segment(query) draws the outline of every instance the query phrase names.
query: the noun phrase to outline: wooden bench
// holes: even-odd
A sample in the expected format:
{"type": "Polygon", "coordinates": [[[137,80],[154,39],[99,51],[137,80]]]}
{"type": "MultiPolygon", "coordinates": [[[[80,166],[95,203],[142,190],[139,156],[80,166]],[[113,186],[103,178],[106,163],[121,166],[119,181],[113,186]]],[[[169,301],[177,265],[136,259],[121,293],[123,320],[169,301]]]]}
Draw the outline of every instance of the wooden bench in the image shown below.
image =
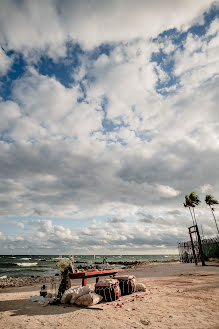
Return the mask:
{"type": "Polygon", "coordinates": [[[89,278],[96,277],[96,283],[99,282],[99,277],[102,276],[107,276],[111,275],[115,278],[118,274],[118,272],[124,271],[121,269],[112,269],[110,270],[103,270],[97,271],[99,270],[82,272],[73,273],[69,273],[70,280],[71,279],[82,279],[82,286],[86,286],[87,284],[87,279],[89,278]]]}

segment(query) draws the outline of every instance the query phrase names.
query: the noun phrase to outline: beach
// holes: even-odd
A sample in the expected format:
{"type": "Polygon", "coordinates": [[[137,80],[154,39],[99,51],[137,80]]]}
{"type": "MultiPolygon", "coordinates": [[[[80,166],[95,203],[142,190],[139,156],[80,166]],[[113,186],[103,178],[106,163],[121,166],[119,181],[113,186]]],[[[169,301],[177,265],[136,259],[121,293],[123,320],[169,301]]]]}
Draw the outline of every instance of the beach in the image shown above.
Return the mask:
{"type": "MultiPolygon", "coordinates": [[[[219,328],[219,305],[218,301],[219,291],[219,262],[209,263],[204,268],[200,265],[176,263],[152,263],[139,268],[125,270],[124,272],[136,276],[137,282],[144,283],[147,289],[146,292],[141,292],[121,297],[119,301],[108,303],[101,303],[89,308],[84,308],[76,306],[61,305],[59,306],[49,305],[45,307],[29,300],[30,296],[39,294],[40,283],[30,286],[4,288],[0,290],[0,328],[39,328],[43,327],[52,328],[98,328],[102,329],[119,328],[159,328],[164,329],[175,328],[214,329],[219,328]]],[[[72,280],[72,286],[80,286],[81,281],[77,280],[72,280]]],[[[94,280],[90,278],[88,284],[94,287],[94,280]]]]}

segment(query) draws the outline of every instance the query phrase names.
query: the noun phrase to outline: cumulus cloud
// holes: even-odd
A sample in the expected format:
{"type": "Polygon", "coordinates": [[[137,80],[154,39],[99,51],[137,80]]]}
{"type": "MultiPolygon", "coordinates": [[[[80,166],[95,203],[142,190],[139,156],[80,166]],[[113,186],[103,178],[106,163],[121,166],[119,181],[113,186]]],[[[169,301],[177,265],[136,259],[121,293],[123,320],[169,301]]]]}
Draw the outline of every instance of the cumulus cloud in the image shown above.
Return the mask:
{"type": "Polygon", "coordinates": [[[210,0],[200,0],[196,2],[185,0],[176,1],[172,0],[165,1],[159,0],[153,2],[139,0],[134,2],[121,0],[101,1],[97,0],[89,1],[74,1],[66,0],[61,2],[52,0],[40,1],[40,4],[35,2],[10,0],[6,2],[2,6],[0,16],[1,25],[0,26],[2,32],[0,42],[5,45],[10,49],[14,49],[30,56],[34,57],[33,52],[45,51],[50,55],[56,58],[65,54],[65,42],[70,38],[75,41],[81,43],[84,47],[89,48],[95,47],[102,43],[126,41],[137,38],[146,38],[154,36],[167,29],[172,28],[185,28],[199,17],[200,22],[203,13],[213,2],[210,0]]]}
{"type": "Polygon", "coordinates": [[[12,58],[7,56],[3,49],[0,46],[0,75],[2,75],[6,74],[12,64],[13,60],[12,58]]]}
{"type": "Polygon", "coordinates": [[[162,193],[163,195],[163,197],[174,197],[178,195],[179,193],[180,195],[180,191],[178,191],[171,187],[167,185],[162,185],[158,184],[157,187],[158,191],[162,193]]]}
{"type": "Polygon", "coordinates": [[[208,193],[212,191],[213,189],[213,188],[210,184],[206,184],[202,186],[201,185],[200,189],[202,193],[208,193]]]}
{"type": "MultiPolygon", "coordinates": [[[[79,227],[72,229],[62,225],[55,225],[49,220],[29,220],[25,222],[25,228],[31,228],[24,237],[19,234],[15,237],[10,235],[0,235],[0,249],[6,252],[15,248],[20,253],[28,252],[53,254],[55,249],[58,253],[68,254],[73,253],[86,254],[88,249],[90,253],[110,253],[117,253],[118,251],[142,253],[158,253],[162,250],[172,253],[176,252],[177,241],[186,241],[188,237],[187,227],[190,227],[192,221],[188,213],[176,210],[158,215],[151,215],[142,211],[136,214],[138,221],[127,219],[112,218],[112,220],[96,221],[85,227],[79,227]]],[[[206,238],[213,235],[216,231],[212,225],[213,221],[203,207],[199,210],[196,210],[197,220],[202,226],[206,238]]]]}

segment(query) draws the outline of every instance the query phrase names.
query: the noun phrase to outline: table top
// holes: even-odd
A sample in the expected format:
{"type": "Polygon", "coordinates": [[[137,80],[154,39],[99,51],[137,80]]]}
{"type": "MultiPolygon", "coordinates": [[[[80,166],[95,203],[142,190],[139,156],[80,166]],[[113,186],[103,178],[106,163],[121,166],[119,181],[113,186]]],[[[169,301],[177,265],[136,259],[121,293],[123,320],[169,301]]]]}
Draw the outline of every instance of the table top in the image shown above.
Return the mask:
{"type": "Polygon", "coordinates": [[[112,275],[117,273],[123,271],[123,269],[111,269],[109,270],[103,270],[97,271],[99,270],[91,271],[86,271],[74,273],[69,273],[69,277],[73,279],[82,278],[94,277],[108,275],[112,275]]]}

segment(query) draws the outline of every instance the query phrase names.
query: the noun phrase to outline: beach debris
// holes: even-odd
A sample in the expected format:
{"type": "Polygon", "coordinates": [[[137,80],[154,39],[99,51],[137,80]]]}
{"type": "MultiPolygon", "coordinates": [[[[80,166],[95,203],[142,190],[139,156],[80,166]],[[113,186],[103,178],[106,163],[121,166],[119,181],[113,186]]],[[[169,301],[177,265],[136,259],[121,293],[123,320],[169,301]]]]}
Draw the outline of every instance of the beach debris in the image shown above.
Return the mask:
{"type": "Polygon", "coordinates": [[[30,297],[30,301],[34,302],[38,302],[41,306],[46,306],[51,303],[53,303],[54,299],[52,296],[52,298],[48,298],[41,296],[35,295],[30,297]]]}
{"type": "Polygon", "coordinates": [[[98,304],[103,298],[103,297],[93,292],[90,292],[90,293],[83,295],[76,299],[75,304],[79,305],[80,306],[90,306],[98,304]]]}
{"type": "Polygon", "coordinates": [[[44,297],[47,298],[52,298],[53,297],[52,293],[46,293],[48,294],[44,297]]]}
{"type": "Polygon", "coordinates": [[[152,323],[148,320],[140,320],[141,323],[145,325],[150,325],[152,323]]]}
{"type": "Polygon", "coordinates": [[[175,292],[179,293],[183,293],[183,290],[181,289],[179,289],[175,292]]]}
{"type": "Polygon", "coordinates": [[[136,283],[136,291],[141,291],[145,292],[146,290],[146,288],[144,284],[142,283],[136,283]]]}
{"type": "Polygon", "coordinates": [[[42,296],[35,295],[30,297],[30,301],[35,302],[41,302],[45,300],[46,299],[42,296]]]}

